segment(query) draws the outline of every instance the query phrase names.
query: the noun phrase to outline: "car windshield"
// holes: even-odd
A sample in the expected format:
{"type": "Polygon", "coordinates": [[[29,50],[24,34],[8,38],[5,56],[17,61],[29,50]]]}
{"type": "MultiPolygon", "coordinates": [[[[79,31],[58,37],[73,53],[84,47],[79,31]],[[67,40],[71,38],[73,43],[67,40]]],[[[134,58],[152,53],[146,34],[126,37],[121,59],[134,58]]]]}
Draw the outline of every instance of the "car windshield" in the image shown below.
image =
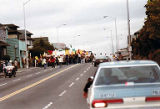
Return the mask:
{"type": "Polygon", "coordinates": [[[129,67],[124,67],[108,68],[101,68],[98,74],[98,76],[96,80],[95,85],[107,85],[118,84],[135,83],[149,83],[160,82],[160,71],[158,67],[156,66],[133,66],[129,67]]]}

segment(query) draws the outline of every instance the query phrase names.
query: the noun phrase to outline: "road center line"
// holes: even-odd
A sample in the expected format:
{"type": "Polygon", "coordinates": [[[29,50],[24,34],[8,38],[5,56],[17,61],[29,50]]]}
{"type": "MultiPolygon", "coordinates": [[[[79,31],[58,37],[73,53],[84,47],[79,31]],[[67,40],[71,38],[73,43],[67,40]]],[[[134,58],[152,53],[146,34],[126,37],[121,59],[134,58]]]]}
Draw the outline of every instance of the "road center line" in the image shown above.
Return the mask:
{"type": "Polygon", "coordinates": [[[42,109],[48,109],[53,103],[51,102],[42,109]]]}
{"type": "Polygon", "coordinates": [[[0,84],[0,87],[6,85],[8,83],[3,83],[5,84],[0,84]]]}
{"type": "Polygon", "coordinates": [[[66,92],[66,90],[65,90],[58,96],[63,96],[66,92]]]}
{"type": "Polygon", "coordinates": [[[65,71],[74,67],[78,65],[74,65],[70,67],[61,71],[51,75],[47,77],[32,84],[18,90],[9,94],[4,96],[0,98],[0,102],[10,98],[11,97],[12,97],[27,90],[40,84],[50,79],[51,78],[52,78],[62,73],[62,72],[66,72],[65,71]]]}
{"type": "Polygon", "coordinates": [[[73,82],[68,86],[71,87],[74,85],[74,82],[73,82]]]}
{"type": "Polygon", "coordinates": [[[80,78],[76,78],[77,82],[79,79],[80,78]]]}

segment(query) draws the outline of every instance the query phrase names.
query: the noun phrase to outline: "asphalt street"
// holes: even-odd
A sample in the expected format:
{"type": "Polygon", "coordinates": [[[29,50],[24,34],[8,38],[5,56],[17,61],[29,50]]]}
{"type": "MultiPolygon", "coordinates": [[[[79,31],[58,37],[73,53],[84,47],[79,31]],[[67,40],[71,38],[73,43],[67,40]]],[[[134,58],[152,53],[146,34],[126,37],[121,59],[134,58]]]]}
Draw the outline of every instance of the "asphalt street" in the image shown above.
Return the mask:
{"type": "Polygon", "coordinates": [[[44,70],[43,68],[32,68],[21,71],[18,72],[16,77],[14,78],[0,78],[0,109],[88,109],[88,106],[84,97],[83,99],[83,89],[85,84],[86,84],[88,77],[89,77],[95,73],[96,69],[93,65],[89,63],[84,63],[86,64],[76,64],[72,65],[64,66],[60,68],[59,67],[55,68],[48,67],[48,68],[44,70]]]}

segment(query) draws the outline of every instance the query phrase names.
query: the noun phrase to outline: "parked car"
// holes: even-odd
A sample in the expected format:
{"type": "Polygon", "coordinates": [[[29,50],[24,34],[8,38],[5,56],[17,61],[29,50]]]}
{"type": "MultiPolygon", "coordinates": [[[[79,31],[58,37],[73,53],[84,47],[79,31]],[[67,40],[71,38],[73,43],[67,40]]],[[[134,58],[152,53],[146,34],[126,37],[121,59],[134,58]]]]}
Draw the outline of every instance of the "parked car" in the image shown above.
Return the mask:
{"type": "Polygon", "coordinates": [[[110,60],[111,59],[107,56],[98,56],[95,58],[94,65],[96,67],[101,63],[105,62],[109,62],[110,60]]]}
{"type": "Polygon", "coordinates": [[[88,96],[87,101],[89,105],[90,109],[160,109],[160,68],[157,63],[156,63],[152,61],[117,61],[115,62],[111,62],[101,63],[99,66],[94,79],[93,83],[89,89],[88,92],[88,96]]]}

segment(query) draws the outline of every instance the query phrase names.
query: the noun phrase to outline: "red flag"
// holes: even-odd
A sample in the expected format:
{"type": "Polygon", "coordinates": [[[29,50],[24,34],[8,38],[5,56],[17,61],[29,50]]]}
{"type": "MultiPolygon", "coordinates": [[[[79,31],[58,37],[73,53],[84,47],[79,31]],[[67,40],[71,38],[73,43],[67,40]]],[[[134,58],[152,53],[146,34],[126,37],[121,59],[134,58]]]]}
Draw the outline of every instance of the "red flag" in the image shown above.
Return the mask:
{"type": "Polygon", "coordinates": [[[48,50],[48,52],[50,55],[54,52],[52,50],[48,50]]]}

